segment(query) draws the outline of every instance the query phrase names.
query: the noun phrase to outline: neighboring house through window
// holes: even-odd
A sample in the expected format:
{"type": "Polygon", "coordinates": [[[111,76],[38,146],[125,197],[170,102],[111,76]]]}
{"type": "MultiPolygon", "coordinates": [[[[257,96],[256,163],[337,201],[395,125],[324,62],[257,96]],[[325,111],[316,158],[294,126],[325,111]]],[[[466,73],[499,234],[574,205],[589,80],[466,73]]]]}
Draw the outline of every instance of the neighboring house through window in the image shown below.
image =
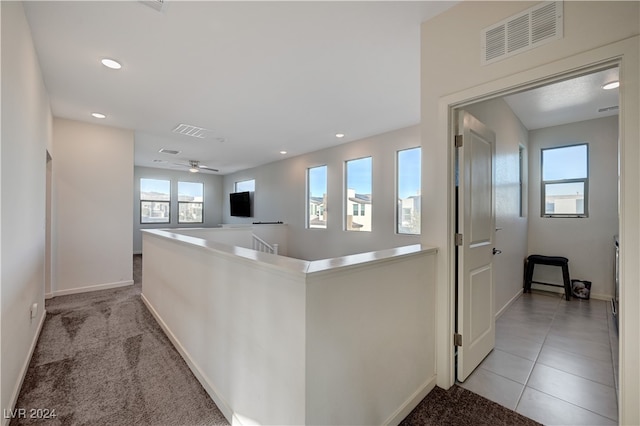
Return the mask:
{"type": "Polygon", "coordinates": [[[182,182],[178,181],[178,223],[203,223],[204,221],[203,202],[204,184],[196,182],[182,182]]]}
{"type": "Polygon", "coordinates": [[[372,157],[367,157],[353,160],[350,160],[345,163],[346,182],[345,213],[345,229],[351,231],[372,231],[372,157]]]}
{"type": "Polygon", "coordinates": [[[421,220],[421,147],[408,149],[397,151],[397,186],[396,191],[397,197],[396,232],[400,234],[420,234],[421,220]]]}
{"type": "Polygon", "coordinates": [[[141,178],[140,181],[140,224],[157,223],[170,223],[170,189],[171,185],[169,180],[164,180],[141,178]]]}
{"type": "Polygon", "coordinates": [[[327,165],[307,168],[307,209],[308,207],[307,224],[307,228],[316,228],[327,229],[327,165]]]}

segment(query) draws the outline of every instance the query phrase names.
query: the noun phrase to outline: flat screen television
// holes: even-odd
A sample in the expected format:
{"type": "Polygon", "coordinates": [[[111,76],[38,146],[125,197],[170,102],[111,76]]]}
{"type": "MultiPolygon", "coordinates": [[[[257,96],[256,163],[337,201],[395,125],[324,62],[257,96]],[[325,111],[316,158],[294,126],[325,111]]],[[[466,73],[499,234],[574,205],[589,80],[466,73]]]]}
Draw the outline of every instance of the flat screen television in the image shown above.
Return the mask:
{"type": "Polygon", "coordinates": [[[251,217],[251,213],[250,192],[245,190],[244,192],[230,193],[230,215],[240,217],[251,217]]]}

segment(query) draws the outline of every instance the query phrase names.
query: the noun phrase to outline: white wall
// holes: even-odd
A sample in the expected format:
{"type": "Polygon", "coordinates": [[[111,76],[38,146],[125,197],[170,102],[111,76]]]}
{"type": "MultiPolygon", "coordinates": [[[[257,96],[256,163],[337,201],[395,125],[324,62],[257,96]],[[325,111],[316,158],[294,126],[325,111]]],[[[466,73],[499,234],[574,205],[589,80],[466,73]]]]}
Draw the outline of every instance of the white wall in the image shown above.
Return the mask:
{"type": "Polygon", "coordinates": [[[391,425],[400,423],[435,385],[435,347],[429,343],[434,337],[435,312],[428,308],[435,295],[434,277],[435,251],[429,254],[371,264],[345,271],[337,271],[307,278],[306,305],[306,364],[307,370],[306,425],[391,425]]]}
{"type": "Polygon", "coordinates": [[[95,290],[132,284],[132,258],[133,164],[134,136],[133,131],[63,119],[55,118],[53,125],[53,141],[55,152],[53,177],[56,190],[54,195],[57,208],[56,232],[57,236],[55,267],[55,278],[52,286],[54,295],[95,290]]]}
{"type": "Polygon", "coordinates": [[[3,410],[12,408],[14,404],[44,317],[44,288],[46,151],[51,149],[51,115],[48,96],[43,81],[28,25],[25,18],[22,4],[18,2],[1,2],[1,60],[2,88],[0,176],[2,200],[0,229],[1,233],[0,265],[1,279],[1,402],[3,410]],[[39,304],[36,319],[31,320],[29,314],[32,303],[39,304]]]}
{"type": "Polygon", "coordinates": [[[395,175],[396,151],[421,145],[419,126],[413,126],[269,164],[229,175],[224,176],[224,196],[223,215],[225,223],[250,223],[254,221],[281,221],[287,223],[289,228],[289,239],[288,250],[289,256],[312,260],[411,244],[419,241],[419,236],[399,235],[395,233],[395,175]],[[372,232],[345,231],[343,223],[344,186],[343,173],[345,161],[372,155],[373,183],[372,232]],[[328,169],[327,193],[328,229],[305,229],[306,193],[306,168],[327,165],[328,169]],[[236,218],[229,215],[228,193],[233,192],[235,182],[247,179],[256,179],[252,218],[236,218]]]}
{"type": "Polygon", "coordinates": [[[142,297],[207,391],[232,424],[274,424],[367,425],[398,424],[435,385],[433,333],[436,313],[427,307],[435,296],[433,281],[435,249],[418,245],[311,262],[247,250],[162,231],[146,231],[143,236],[144,252],[142,297]]]}
{"type": "Polygon", "coordinates": [[[621,58],[621,115],[623,122],[621,137],[621,245],[626,252],[622,254],[622,274],[629,286],[620,290],[627,299],[622,301],[621,342],[621,422],[629,424],[640,424],[640,369],[636,360],[640,357],[640,316],[636,308],[640,303],[640,289],[631,286],[640,274],[640,192],[638,188],[640,155],[637,142],[640,137],[638,100],[640,96],[638,41],[640,15],[639,2],[608,1],[564,2],[564,38],[487,66],[480,65],[480,33],[483,29],[532,6],[538,2],[500,1],[461,2],[423,24],[421,35],[421,123],[423,148],[425,152],[423,163],[423,243],[440,247],[438,266],[438,299],[433,308],[438,310],[438,384],[448,388],[453,382],[453,351],[451,340],[453,319],[452,300],[453,249],[451,219],[452,215],[451,154],[449,107],[527,84],[612,59],[621,58]]]}
{"type": "MultiPolygon", "coordinates": [[[[494,303],[496,315],[500,313],[522,292],[523,260],[527,254],[527,216],[520,217],[519,160],[519,146],[527,147],[528,135],[527,130],[503,99],[495,99],[471,105],[464,108],[496,133],[495,183],[495,198],[496,225],[495,246],[503,253],[494,257],[495,285],[494,303]]],[[[528,170],[524,169],[524,177],[528,170]]]]}
{"type": "Polygon", "coordinates": [[[222,190],[223,176],[201,172],[196,174],[186,171],[182,171],[135,166],[134,170],[133,217],[133,252],[137,254],[142,253],[142,242],[141,229],[174,228],[205,227],[216,227],[222,223],[222,205],[223,197],[222,190]],[[171,224],[140,224],[140,178],[171,180],[171,203],[170,216],[171,224]],[[178,181],[185,182],[199,182],[204,184],[204,223],[194,224],[178,224],[178,181]]]}
{"type": "MultiPolygon", "coordinates": [[[[618,196],[617,192],[618,176],[618,116],[597,119],[530,131],[530,146],[529,167],[530,171],[529,224],[529,254],[538,254],[563,256],[568,258],[571,278],[592,281],[591,296],[609,299],[614,295],[614,271],[613,238],[618,232],[618,196]],[[540,149],[575,144],[585,142],[589,144],[589,183],[588,218],[545,218],[540,215],[541,202],[540,193],[540,149]]],[[[554,268],[536,267],[536,279],[551,282],[563,282],[558,268],[554,268]]]]}
{"type": "Polygon", "coordinates": [[[288,274],[276,268],[218,250],[211,250],[156,235],[144,234],[143,298],[205,388],[229,421],[235,416],[241,420],[241,424],[305,424],[305,288],[302,273],[288,274]]]}

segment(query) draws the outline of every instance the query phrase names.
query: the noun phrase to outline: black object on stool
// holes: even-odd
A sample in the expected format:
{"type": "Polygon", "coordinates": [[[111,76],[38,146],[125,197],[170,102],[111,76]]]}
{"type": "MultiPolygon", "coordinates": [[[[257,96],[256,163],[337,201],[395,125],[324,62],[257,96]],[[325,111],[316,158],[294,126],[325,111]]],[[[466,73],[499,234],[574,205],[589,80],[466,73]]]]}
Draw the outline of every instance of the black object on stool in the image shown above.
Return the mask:
{"type": "Polygon", "coordinates": [[[524,293],[530,292],[532,283],[554,286],[559,287],[564,287],[566,300],[570,300],[571,290],[571,283],[568,266],[568,259],[564,257],[555,256],[529,255],[525,262],[524,293]],[[535,281],[533,281],[534,266],[537,264],[553,266],[558,266],[562,268],[562,270],[564,285],[535,281]]]}

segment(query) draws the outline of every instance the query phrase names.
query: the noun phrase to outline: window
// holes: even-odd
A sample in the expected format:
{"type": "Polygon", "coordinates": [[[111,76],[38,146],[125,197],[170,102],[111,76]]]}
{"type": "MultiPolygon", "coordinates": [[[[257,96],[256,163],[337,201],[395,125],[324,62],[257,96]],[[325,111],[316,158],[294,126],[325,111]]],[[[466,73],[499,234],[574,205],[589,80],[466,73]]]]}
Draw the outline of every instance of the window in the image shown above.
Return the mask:
{"type": "Polygon", "coordinates": [[[163,180],[140,178],[140,224],[155,223],[170,223],[170,181],[163,180]]]}
{"type": "Polygon", "coordinates": [[[396,232],[400,234],[420,234],[421,228],[421,147],[403,150],[397,152],[397,205],[396,232]]]}
{"type": "Polygon", "coordinates": [[[526,207],[525,200],[525,180],[524,176],[525,170],[524,166],[525,164],[525,149],[521,144],[519,147],[519,161],[518,165],[519,181],[519,217],[525,217],[525,205],[526,207]]]}
{"type": "Polygon", "coordinates": [[[307,205],[308,207],[307,228],[327,228],[327,166],[319,166],[307,169],[307,205]]]}
{"type": "Polygon", "coordinates": [[[178,182],[178,223],[203,223],[203,183],[191,182],[178,182]]]}
{"type": "Polygon", "coordinates": [[[250,179],[252,180],[248,180],[235,182],[235,191],[233,192],[244,192],[246,191],[255,192],[255,179],[250,179]]]}
{"type": "Polygon", "coordinates": [[[345,210],[346,212],[345,229],[352,231],[372,231],[372,226],[371,217],[372,213],[371,208],[365,209],[365,205],[372,205],[372,157],[363,158],[347,161],[345,169],[346,175],[346,189],[345,210]]]}
{"type": "Polygon", "coordinates": [[[542,149],[541,153],[542,167],[541,208],[541,215],[545,217],[588,217],[588,144],[575,145],[555,148],[542,149]]]}

